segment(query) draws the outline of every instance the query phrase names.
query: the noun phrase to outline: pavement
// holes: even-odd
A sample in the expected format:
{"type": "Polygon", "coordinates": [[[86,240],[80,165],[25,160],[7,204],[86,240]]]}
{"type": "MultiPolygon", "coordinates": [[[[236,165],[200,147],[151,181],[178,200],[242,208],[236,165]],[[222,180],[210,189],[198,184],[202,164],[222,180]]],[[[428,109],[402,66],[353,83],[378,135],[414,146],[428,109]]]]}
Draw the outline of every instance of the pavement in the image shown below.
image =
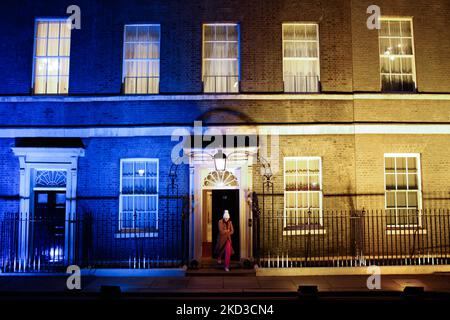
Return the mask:
{"type": "MultiPolygon", "coordinates": [[[[264,293],[296,293],[299,286],[317,286],[320,292],[374,292],[367,287],[368,276],[355,275],[345,276],[270,276],[265,277],[257,276],[227,276],[196,276],[174,277],[104,277],[82,276],[81,281],[81,291],[91,293],[99,292],[102,286],[120,286],[122,292],[139,293],[171,293],[175,294],[196,293],[264,293]]],[[[18,275],[0,276],[0,293],[14,292],[18,293],[23,292],[29,293],[38,292],[55,293],[68,291],[66,286],[67,276],[57,275],[50,276],[18,275]]],[[[426,292],[435,292],[450,293],[450,273],[437,273],[424,275],[387,275],[381,276],[381,288],[374,291],[401,292],[407,286],[416,286],[423,287],[426,292]]]]}

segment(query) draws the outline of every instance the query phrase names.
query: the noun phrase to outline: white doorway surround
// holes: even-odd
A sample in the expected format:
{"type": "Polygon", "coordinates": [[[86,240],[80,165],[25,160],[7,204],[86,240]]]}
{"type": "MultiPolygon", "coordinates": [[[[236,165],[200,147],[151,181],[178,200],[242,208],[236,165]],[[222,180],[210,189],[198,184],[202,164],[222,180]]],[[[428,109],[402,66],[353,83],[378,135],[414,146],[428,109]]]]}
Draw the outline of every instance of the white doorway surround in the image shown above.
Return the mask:
{"type": "Polygon", "coordinates": [[[190,232],[189,247],[189,258],[200,261],[202,254],[203,216],[204,190],[225,189],[239,189],[239,195],[240,254],[242,259],[251,258],[252,254],[252,229],[249,225],[249,221],[252,217],[252,214],[248,199],[252,191],[253,160],[256,153],[256,148],[235,148],[231,149],[222,149],[223,153],[228,156],[226,163],[226,170],[234,175],[238,183],[231,185],[224,185],[204,184],[209,174],[215,171],[213,156],[218,150],[211,149],[207,150],[197,149],[184,150],[190,155],[190,177],[189,181],[190,199],[190,217],[189,228],[190,232]]]}
{"type": "Polygon", "coordinates": [[[85,155],[84,148],[55,148],[15,147],[11,149],[19,159],[20,169],[20,215],[21,223],[19,224],[18,241],[19,245],[18,250],[19,257],[21,261],[27,261],[29,254],[29,220],[32,216],[33,212],[33,195],[35,188],[35,180],[36,172],[45,170],[65,172],[65,186],[56,189],[65,191],[66,195],[65,230],[65,241],[64,259],[69,263],[73,260],[74,254],[74,246],[73,248],[75,233],[74,224],[69,222],[76,218],[76,201],[78,158],[85,155]]]}

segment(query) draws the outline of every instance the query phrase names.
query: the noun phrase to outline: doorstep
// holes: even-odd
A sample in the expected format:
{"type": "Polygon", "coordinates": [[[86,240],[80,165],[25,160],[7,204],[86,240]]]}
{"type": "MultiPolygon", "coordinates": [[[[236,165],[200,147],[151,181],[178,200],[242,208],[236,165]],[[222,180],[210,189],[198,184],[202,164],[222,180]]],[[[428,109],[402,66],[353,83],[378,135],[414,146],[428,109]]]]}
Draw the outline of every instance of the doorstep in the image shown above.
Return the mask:
{"type": "Polygon", "coordinates": [[[231,269],[227,272],[221,268],[200,268],[195,270],[191,269],[186,271],[186,276],[191,277],[193,276],[198,277],[234,277],[238,276],[239,277],[249,277],[247,276],[253,277],[257,275],[255,269],[231,269]]]}
{"type": "Polygon", "coordinates": [[[178,268],[144,269],[121,269],[82,269],[81,273],[82,276],[105,277],[185,277],[187,271],[183,268],[178,268]]]}
{"type": "MultiPolygon", "coordinates": [[[[98,277],[185,277],[187,271],[183,268],[162,268],[160,269],[81,269],[81,276],[98,277]]],[[[26,272],[4,273],[0,273],[0,277],[7,276],[28,276],[49,277],[62,276],[64,277],[68,275],[68,273],[62,272],[26,272]]]]}
{"type": "MultiPolygon", "coordinates": [[[[295,268],[256,268],[256,276],[316,276],[363,275],[374,274],[373,269],[368,269],[372,266],[368,266],[364,267],[317,267],[295,268]]],[[[447,273],[450,272],[450,265],[438,265],[436,266],[425,265],[421,266],[379,266],[381,275],[402,275],[409,274],[413,275],[424,274],[447,273]]]]}

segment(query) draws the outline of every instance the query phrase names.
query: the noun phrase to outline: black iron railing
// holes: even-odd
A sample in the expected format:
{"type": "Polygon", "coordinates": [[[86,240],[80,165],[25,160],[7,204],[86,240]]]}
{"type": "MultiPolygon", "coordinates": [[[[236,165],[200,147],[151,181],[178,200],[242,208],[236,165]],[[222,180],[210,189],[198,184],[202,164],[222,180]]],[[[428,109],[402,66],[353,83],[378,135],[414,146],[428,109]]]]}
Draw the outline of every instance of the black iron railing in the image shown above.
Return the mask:
{"type": "Polygon", "coordinates": [[[142,269],[164,267],[177,267],[187,263],[188,255],[188,214],[176,214],[175,211],[158,215],[135,214],[135,228],[123,227],[131,224],[126,221],[120,221],[116,214],[92,213],[83,214],[73,220],[53,219],[16,214],[5,214],[3,219],[0,219],[0,271],[5,272],[16,272],[27,271],[31,272],[62,271],[69,265],[73,264],[87,268],[127,268],[142,269]]]}
{"type": "Polygon", "coordinates": [[[203,91],[206,93],[239,93],[239,76],[235,75],[203,75],[203,91]]]}
{"type": "Polygon", "coordinates": [[[288,93],[317,93],[321,91],[321,88],[319,76],[308,76],[288,75],[284,75],[284,91],[288,93]]]}
{"type": "Polygon", "coordinates": [[[450,263],[450,210],[435,210],[431,209],[403,213],[387,210],[379,210],[355,212],[351,211],[325,211],[317,213],[309,212],[302,219],[292,216],[286,217],[283,212],[266,211],[262,213],[254,224],[258,239],[255,243],[260,246],[254,249],[255,255],[262,267],[345,267],[372,265],[437,265],[450,263]],[[390,225],[388,221],[394,221],[391,215],[396,215],[398,221],[418,221],[413,225],[390,225]],[[413,220],[410,215],[415,215],[413,220]],[[303,221],[302,225],[297,223],[303,221]]]}

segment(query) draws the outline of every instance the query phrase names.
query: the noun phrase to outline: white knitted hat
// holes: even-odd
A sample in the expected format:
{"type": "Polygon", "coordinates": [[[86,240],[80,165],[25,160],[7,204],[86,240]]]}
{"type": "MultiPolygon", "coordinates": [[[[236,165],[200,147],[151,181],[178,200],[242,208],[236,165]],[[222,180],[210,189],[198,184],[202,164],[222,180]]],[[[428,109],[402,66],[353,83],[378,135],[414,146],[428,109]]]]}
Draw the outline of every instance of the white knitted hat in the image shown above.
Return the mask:
{"type": "Polygon", "coordinates": [[[223,218],[226,219],[230,219],[230,215],[228,210],[225,210],[224,213],[223,218]]]}

